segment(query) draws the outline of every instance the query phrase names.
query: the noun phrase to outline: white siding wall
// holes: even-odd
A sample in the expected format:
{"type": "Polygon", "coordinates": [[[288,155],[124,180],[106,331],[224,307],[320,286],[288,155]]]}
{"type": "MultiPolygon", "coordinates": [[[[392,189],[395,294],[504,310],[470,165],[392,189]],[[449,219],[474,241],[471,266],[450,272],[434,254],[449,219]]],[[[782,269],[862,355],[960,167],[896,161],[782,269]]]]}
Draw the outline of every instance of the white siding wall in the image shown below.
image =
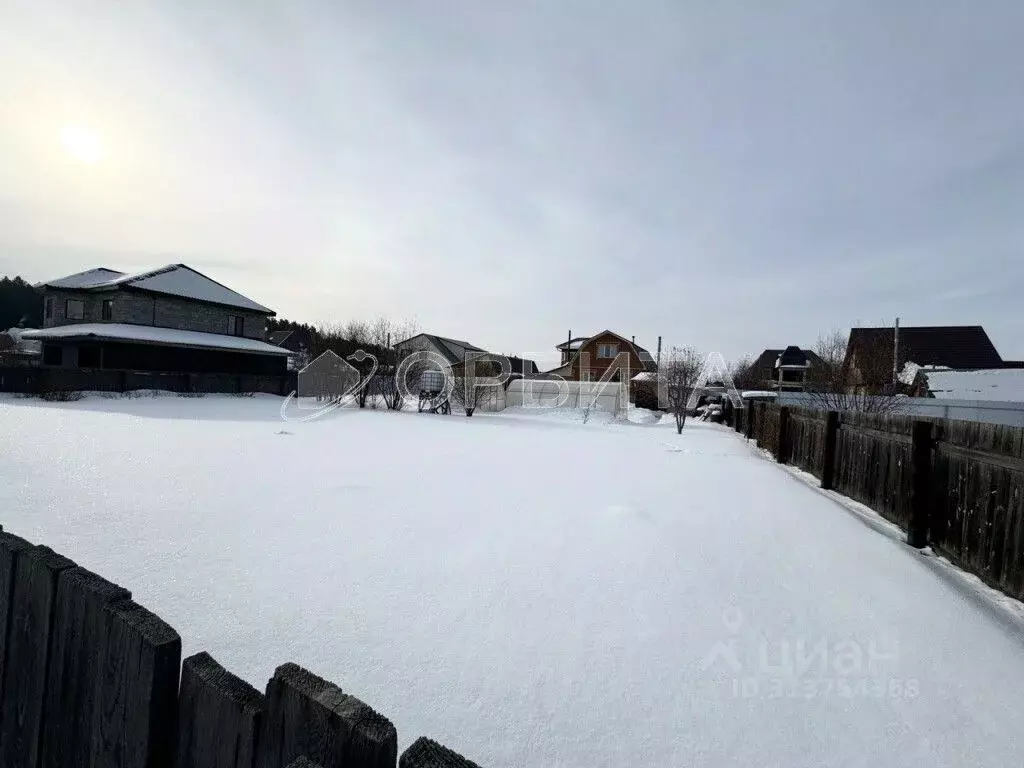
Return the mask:
{"type": "Polygon", "coordinates": [[[595,407],[599,410],[615,414],[620,411],[621,384],[609,383],[603,386],[597,383],[543,380],[526,380],[513,380],[507,391],[506,397],[507,407],[518,406],[538,408],[562,407],[567,408],[579,408],[587,404],[596,395],[595,407]]]}

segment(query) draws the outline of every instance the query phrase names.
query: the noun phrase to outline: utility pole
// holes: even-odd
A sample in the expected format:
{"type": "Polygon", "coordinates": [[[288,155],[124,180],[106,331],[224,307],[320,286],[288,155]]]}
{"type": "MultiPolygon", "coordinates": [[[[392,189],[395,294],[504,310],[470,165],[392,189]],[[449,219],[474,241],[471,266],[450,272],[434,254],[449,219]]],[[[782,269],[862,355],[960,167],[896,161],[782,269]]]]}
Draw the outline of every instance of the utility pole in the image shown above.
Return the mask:
{"type": "Polygon", "coordinates": [[[892,383],[894,392],[898,383],[899,369],[898,363],[899,343],[899,325],[900,321],[899,317],[896,317],[894,327],[893,367],[893,376],[892,383]]]}

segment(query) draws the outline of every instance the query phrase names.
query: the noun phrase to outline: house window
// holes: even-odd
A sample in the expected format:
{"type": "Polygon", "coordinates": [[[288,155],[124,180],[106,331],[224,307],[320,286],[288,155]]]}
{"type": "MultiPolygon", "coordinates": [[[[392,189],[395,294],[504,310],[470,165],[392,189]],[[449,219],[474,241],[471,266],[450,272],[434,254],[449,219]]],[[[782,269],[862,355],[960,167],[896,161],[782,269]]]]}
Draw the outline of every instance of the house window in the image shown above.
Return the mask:
{"type": "Polygon", "coordinates": [[[45,319],[49,320],[53,318],[54,310],[54,297],[47,297],[45,300],[45,319]]]}
{"type": "Polygon", "coordinates": [[[83,320],[85,312],[85,305],[82,300],[68,299],[66,302],[66,318],[70,320],[83,320]]]}
{"type": "Polygon", "coordinates": [[[113,312],[113,300],[107,299],[102,301],[102,320],[107,321],[112,320],[113,312]]]}
{"type": "Polygon", "coordinates": [[[227,324],[227,334],[235,336],[243,337],[244,323],[244,318],[241,316],[229,316],[227,324]]]}
{"type": "Polygon", "coordinates": [[[53,345],[45,345],[43,352],[43,364],[49,366],[58,366],[62,365],[63,359],[63,349],[61,346],[53,345]]]}
{"type": "Polygon", "coordinates": [[[101,368],[101,354],[100,347],[96,346],[83,346],[79,348],[78,357],[78,366],[82,368],[101,368]]]}
{"type": "Polygon", "coordinates": [[[618,353],[618,344],[599,344],[597,357],[606,359],[615,358],[618,353]]]}

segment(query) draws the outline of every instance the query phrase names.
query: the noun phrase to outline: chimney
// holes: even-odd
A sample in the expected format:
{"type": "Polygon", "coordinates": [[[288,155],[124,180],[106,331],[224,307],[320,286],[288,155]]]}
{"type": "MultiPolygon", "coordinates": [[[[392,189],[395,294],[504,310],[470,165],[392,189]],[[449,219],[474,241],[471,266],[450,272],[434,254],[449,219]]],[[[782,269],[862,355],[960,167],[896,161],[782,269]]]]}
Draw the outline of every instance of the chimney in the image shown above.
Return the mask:
{"type": "Polygon", "coordinates": [[[656,367],[660,370],[661,355],[662,347],[662,336],[658,336],[657,350],[656,367]]]}
{"type": "Polygon", "coordinates": [[[632,343],[635,344],[635,335],[633,335],[632,338],[632,343]]]}

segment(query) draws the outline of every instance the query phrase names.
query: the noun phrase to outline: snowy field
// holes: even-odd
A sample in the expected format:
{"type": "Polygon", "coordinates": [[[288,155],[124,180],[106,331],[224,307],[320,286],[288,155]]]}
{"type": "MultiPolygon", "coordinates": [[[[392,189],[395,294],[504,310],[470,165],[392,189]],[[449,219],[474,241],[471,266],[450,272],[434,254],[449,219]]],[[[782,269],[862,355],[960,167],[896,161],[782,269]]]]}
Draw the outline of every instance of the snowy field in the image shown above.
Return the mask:
{"type": "Polygon", "coordinates": [[[300,663],[362,698],[395,721],[402,749],[421,734],[441,740],[487,767],[680,766],[1011,766],[1024,754],[1024,637],[1018,627],[911,551],[765,459],[725,428],[692,423],[679,438],[672,428],[516,412],[466,417],[345,411],[303,425],[280,422],[276,398],[166,398],[52,404],[20,399],[0,399],[0,520],[6,529],[53,548],[133,591],[135,598],[180,630],[186,655],[205,650],[259,688],[285,660],[300,663]]]}

